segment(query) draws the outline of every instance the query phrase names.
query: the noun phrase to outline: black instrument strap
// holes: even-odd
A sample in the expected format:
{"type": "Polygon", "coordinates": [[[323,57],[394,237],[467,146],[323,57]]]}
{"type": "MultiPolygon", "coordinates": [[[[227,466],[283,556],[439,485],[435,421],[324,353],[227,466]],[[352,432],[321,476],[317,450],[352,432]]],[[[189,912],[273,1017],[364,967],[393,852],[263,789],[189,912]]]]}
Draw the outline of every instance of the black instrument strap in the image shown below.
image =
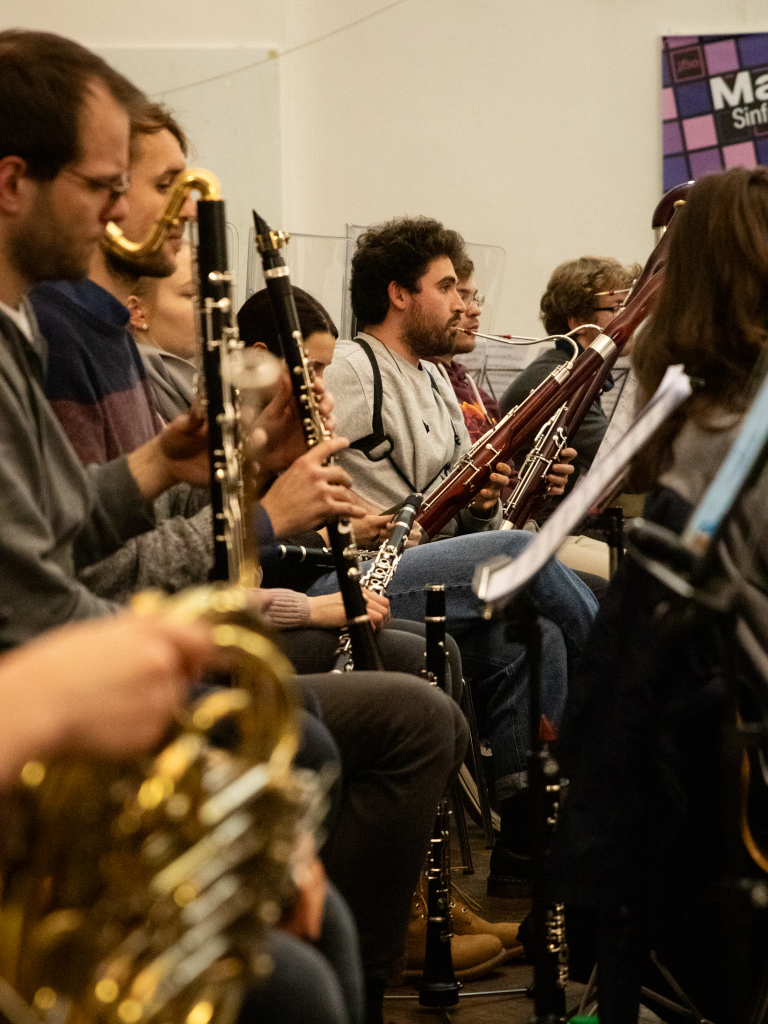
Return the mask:
{"type": "MultiPolygon", "coordinates": [[[[373,399],[372,432],[350,444],[349,448],[361,451],[369,461],[376,462],[387,460],[412,493],[420,491],[427,492],[430,486],[451,467],[447,464],[422,488],[418,488],[407,476],[394,460],[393,454],[395,442],[391,435],[384,432],[382,415],[383,389],[381,373],[377,360],[369,343],[359,336],[353,339],[364,351],[371,365],[373,376],[373,399]],[[386,450],[374,454],[374,449],[387,444],[386,450]]],[[[432,376],[428,373],[433,391],[440,394],[432,376]]],[[[453,429],[455,444],[460,444],[454,425],[453,429]]]]}

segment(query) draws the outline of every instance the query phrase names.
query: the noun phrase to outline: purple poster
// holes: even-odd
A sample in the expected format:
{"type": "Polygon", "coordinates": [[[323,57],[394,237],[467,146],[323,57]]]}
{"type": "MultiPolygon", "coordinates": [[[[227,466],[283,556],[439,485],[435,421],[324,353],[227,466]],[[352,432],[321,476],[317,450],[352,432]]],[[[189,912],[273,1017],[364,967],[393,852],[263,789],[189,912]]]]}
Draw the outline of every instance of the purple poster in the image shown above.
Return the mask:
{"type": "Polygon", "coordinates": [[[661,101],[663,141],[663,179],[665,191],[682,182],[736,166],[751,167],[768,164],[768,33],[722,36],[674,36],[662,38],[662,80],[661,101]]]}

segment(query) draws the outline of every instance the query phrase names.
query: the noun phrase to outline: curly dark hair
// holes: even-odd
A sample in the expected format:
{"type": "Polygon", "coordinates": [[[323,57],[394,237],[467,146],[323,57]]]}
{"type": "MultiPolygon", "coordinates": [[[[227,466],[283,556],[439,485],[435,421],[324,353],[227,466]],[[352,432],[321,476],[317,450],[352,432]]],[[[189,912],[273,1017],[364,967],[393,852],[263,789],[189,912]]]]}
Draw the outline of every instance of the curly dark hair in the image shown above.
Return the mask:
{"type": "Polygon", "coordinates": [[[389,309],[388,287],[393,280],[411,293],[419,292],[419,279],[424,275],[432,261],[446,256],[455,264],[465,258],[464,241],[457,232],[446,228],[434,219],[421,217],[416,218],[398,218],[370,228],[358,238],[356,251],[352,260],[351,297],[353,312],[361,328],[382,323],[389,309]]]}
{"type": "Polygon", "coordinates": [[[566,334],[569,330],[568,317],[575,317],[584,322],[591,322],[596,293],[609,290],[628,288],[643,270],[638,263],[625,267],[616,258],[585,256],[561,264],[554,270],[540,303],[540,316],[548,335],[566,334]]]}

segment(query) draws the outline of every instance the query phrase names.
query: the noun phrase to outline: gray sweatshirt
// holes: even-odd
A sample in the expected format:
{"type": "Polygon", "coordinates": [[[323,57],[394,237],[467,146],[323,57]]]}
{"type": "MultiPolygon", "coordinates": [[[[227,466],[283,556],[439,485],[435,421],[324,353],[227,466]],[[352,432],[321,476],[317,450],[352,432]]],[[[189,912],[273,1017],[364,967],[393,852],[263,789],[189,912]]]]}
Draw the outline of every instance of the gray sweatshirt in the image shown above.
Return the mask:
{"type": "MultiPolygon", "coordinates": [[[[371,461],[363,452],[351,449],[340,453],[339,462],[353,477],[355,490],[381,509],[387,509],[401,501],[411,490],[426,493],[435,488],[471,445],[463,416],[452,388],[432,363],[422,361],[416,367],[370,335],[361,332],[360,336],[370,345],[381,372],[383,393],[382,414],[384,432],[395,442],[391,457],[398,469],[389,460],[371,461]]],[[[363,348],[354,341],[337,341],[332,364],[325,370],[324,379],[335,400],[335,413],[338,419],[337,433],[353,442],[372,433],[374,379],[372,367],[363,348]]],[[[466,508],[459,516],[461,532],[472,532],[494,528],[500,523],[500,510],[492,519],[480,518],[466,508]]]]}
{"type": "Polygon", "coordinates": [[[40,387],[47,352],[30,305],[24,304],[33,334],[28,340],[16,324],[0,311],[0,579],[0,648],[15,646],[58,624],[114,612],[116,605],[93,594],[76,577],[76,570],[105,557],[129,538],[154,526],[153,506],[143,498],[129,470],[126,457],[85,471],[40,387]]]}

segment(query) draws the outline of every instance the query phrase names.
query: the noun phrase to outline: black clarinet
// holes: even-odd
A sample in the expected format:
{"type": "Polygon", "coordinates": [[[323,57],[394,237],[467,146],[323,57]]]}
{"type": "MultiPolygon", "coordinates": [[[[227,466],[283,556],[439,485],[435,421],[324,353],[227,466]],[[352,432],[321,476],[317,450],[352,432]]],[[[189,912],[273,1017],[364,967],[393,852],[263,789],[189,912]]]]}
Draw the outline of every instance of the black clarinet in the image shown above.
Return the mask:
{"type": "MultiPolygon", "coordinates": [[[[287,364],[294,396],[308,447],[312,447],[331,436],[322,419],[313,385],[314,375],[305,351],[288,269],[280,251],[290,238],[286,232],[271,230],[265,221],[253,210],[257,248],[261,256],[264,275],[272,308],[274,313],[282,352],[287,364]]],[[[326,522],[347,620],[346,627],[352,639],[352,652],[357,669],[379,670],[383,668],[373,626],[368,615],[361,587],[354,535],[348,519],[326,522]]]]}
{"type": "MultiPolygon", "coordinates": [[[[419,1004],[430,1007],[455,1006],[458,1002],[460,985],[455,978],[451,953],[452,924],[450,907],[451,895],[450,841],[449,824],[450,812],[448,798],[444,795],[439,803],[427,858],[426,872],[427,886],[427,924],[425,964],[419,987],[419,1004]]],[[[446,642],[445,587],[441,584],[429,584],[425,587],[426,599],[426,639],[425,676],[431,685],[437,686],[445,692],[446,686],[446,642]]]]}
{"type": "Polygon", "coordinates": [[[317,568],[331,569],[335,568],[335,562],[332,551],[326,547],[314,547],[295,544],[280,544],[276,545],[276,559],[287,564],[303,564],[317,568]]]}
{"type": "MultiPolygon", "coordinates": [[[[379,549],[371,566],[361,581],[361,586],[383,597],[403,555],[423,496],[417,492],[408,495],[394,520],[391,534],[379,549]]],[[[335,656],[334,672],[353,671],[355,664],[351,635],[346,630],[342,630],[335,656]]]]}
{"type": "Polygon", "coordinates": [[[241,348],[232,301],[232,276],[228,269],[225,210],[224,202],[203,176],[207,172],[191,170],[178,188],[198,188],[202,195],[197,204],[197,233],[196,260],[198,276],[202,371],[204,382],[204,401],[207,409],[214,558],[210,579],[253,586],[255,579],[255,556],[246,530],[245,507],[237,396],[230,384],[229,357],[234,349],[241,348]]]}

